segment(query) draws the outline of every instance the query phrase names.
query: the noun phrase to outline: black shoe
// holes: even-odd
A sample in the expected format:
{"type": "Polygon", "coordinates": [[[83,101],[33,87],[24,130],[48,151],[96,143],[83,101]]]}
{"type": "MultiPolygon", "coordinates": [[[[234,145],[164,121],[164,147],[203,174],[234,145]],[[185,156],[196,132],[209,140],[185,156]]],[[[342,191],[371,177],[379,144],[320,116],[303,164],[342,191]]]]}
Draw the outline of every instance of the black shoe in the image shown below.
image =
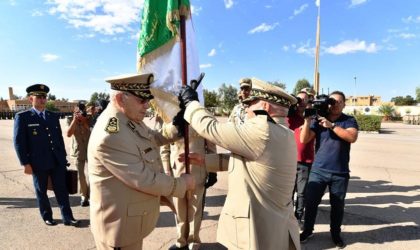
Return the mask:
{"type": "Polygon", "coordinates": [[[53,220],[52,219],[50,220],[46,219],[48,220],[44,220],[45,224],[49,226],[54,226],[58,224],[53,220]]]}
{"type": "Polygon", "coordinates": [[[74,219],[66,220],[63,222],[65,226],[73,226],[77,227],[80,223],[81,222],[77,220],[73,218],[74,219]]]}
{"type": "Polygon", "coordinates": [[[337,248],[341,249],[345,247],[345,244],[339,234],[334,234],[333,236],[332,234],[332,239],[334,243],[337,248]]]}
{"type": "Polygon", "coordinates": [[[81,202],[81,207],[86,207],[90,205],[89,202],[89,200],[87,199],[82,199],[81,202]]]}
{"type": "Polygon", "coordinates": [[[189,250],[188,245],[186,245],[182,247],[177,247],[176,244],[172,245],[168,250],[188,250],[188,248],[189,250]]]}
{"type": "Polygon", "coordinates": [[[300,241],[301,243],[305,243],[307,242],[309,238],[313,237],[313,232],[311,231],[303,231],[300,235],[300,241]]]}

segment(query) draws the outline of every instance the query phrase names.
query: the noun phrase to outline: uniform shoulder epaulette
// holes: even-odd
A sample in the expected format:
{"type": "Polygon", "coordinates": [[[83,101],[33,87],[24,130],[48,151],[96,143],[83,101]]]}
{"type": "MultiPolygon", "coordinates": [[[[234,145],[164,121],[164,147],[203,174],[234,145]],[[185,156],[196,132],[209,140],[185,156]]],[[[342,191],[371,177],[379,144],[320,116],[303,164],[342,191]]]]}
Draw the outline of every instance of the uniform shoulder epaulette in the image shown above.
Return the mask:
{"type": "Polygon", "coordinates": [[[105,129],[106,132],[111,133],[115,133],[119,132],[119,121],[117,117],[113,117],[109,118],[109,120],[105,129]]]}

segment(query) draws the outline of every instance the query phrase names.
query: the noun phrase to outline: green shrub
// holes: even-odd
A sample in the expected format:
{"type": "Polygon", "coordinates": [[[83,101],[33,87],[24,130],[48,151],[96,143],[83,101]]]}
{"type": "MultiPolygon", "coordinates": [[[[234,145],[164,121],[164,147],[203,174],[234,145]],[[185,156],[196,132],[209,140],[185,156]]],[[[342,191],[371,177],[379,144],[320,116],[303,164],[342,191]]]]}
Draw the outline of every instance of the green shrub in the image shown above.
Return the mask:
{"type": "Polygon", "coordinates": [[[378,131],[380,130],[382,117],[381,116],[373,115],[356,115],[355,117],[358,123],[359,127],[359,131],[378,131]]]}

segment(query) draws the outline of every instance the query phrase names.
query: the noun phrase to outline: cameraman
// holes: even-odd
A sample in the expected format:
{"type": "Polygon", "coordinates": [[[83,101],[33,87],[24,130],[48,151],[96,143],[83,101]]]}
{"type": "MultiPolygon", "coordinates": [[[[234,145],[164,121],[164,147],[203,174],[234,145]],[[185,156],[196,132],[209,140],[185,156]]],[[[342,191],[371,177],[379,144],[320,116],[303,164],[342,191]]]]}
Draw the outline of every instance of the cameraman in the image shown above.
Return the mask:
{"type": "Polygon", "coordinates": [[[80,101],[77,106],[74,110],[73,116],[68,118],[67,121],[68,126],[67,133],[67,137],[72,137],[71,156],[75,158],[74,162],[77,167],[80,187],[81,199],[81,207],[89,206],[89,191],[88,182],[87,178],[85,174],[85,163],[87,160],[87,148],[90,135],[89,117],[87,115],[85,102],[80,101]]]}
{"type": "Polygon", "coordinates": [[[305,205],[304,230],[300,236],[300,240],[303,244],[309,238],[313,236],[314,225],[318,208],[327,185],[329,187],[331,211],[330,233],[334,244],[339,248],[343,248],[345,244],[340,236],[342,222],[344,211],[345,198],[349,180],[349,163],[350,145],[356,141],[358,136],[358,125],[354,117],[346,115],[342,112],[345,106],[345,94],[339,91],[335,91],[330,94],[328,113],[325,117],[319,117],[311,121],[311,117],[306,118],[301,132],[300,139],[302,143],[307,143],[316,137],[316,153],[310,174],[305,196],[305,205]]]}
{"type": "Polygon", "coordinates": [[[300,142],[301,127],[304,123],[304,112],[306,108],[311,108],[312,106],[311,102],[309,101],[313,99],[314,92],[307,90],[303,90],[297,94],[298,103],[293,107],[290,108],[289,113],[287,120],[289,128],[294,131],[294,134],[297,147],[297,171],[296,176],[295,187],[293,193],[293,195],[295,191],[297,193],[295,209],[295,217],[297,218],[299,226],[302,231],[303,227],[304,202],[304,198],[305,190],[307,185],[309,174],[314,158],[314,139],[310,140],[308,143],[304,144],[300,142]]]}

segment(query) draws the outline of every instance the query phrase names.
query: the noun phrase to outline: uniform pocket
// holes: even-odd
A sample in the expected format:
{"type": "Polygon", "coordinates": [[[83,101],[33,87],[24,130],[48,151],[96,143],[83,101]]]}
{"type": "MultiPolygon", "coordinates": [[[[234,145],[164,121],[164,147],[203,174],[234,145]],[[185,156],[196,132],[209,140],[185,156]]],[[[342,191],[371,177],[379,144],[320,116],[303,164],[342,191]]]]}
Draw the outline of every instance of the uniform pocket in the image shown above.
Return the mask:
{"type": "Polygon", "coordinates": [[[127,217],[126,228],[124,231],[127,235],[127,239],[138,239],[138,237],[144,238],[146,236],[152,231],[156,224],[158,219],[159,213],[159,203],[157,197],[149,200],[136,203],[132,203],[128,205],[127,210],[127,217]]]}
{"type": "Polygon", "coordinates": [[[248,200],[246,203],[238,204],[233,208],[226,210],[226,215],[229,221],[226,226],[230,229],[227,230],[235,235],[231,238],[233,244],[239,249],[248,249],[250,240],[250,204],[248,200]]]}

